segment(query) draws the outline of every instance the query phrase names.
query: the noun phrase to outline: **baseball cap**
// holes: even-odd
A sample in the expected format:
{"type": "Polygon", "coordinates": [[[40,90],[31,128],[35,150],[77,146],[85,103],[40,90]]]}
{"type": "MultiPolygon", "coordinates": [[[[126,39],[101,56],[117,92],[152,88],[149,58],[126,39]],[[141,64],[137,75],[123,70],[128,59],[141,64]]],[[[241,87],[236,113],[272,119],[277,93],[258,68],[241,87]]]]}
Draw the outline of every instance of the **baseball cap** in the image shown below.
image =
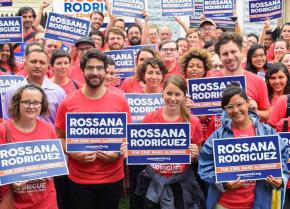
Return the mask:
{"type": "Polygon", "coordinates": [[[90,44],[94,47],[95,47],[95,43],[93,39],[89,37],[83,37],[79,39],[75,42],[75,46],[77,47],[82,43],[86,43],[90,44]]]}
{"type": "Polygon", "coordinates": [[[215,28],[216,26],[216,24],[214,23],[215,22],[209,19],[206,19],[204,20],[200,23],[200,28],[201,28],[203,24],[207,23],[213,25],[215,28]]]}

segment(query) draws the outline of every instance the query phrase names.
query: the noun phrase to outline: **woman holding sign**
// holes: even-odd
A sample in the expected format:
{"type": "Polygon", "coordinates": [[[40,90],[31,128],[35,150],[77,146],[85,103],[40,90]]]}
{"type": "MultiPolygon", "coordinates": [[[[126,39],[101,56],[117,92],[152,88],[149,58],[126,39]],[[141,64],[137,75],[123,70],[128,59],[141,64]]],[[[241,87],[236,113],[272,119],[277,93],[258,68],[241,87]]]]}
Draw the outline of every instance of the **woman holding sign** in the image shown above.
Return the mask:
{"type": "MultiPolygon", "coordinates": [[[[27,85],[20,88],[12,98],[9,108],[9,113],[12,119],[9,120],[0,126],[0,143],[20,142],[43,139],[53,139],[57,137],[53,126],[43,121],[38,119],[39,116],[44,115],[48,112],[48,106],[49,106],[47,97],[42,89],[35,85],[27,85]]],[[[58,209],[56,195],[53,179],[41,179],[39,180],[33,180],[24,182],[20,182],[12,184],[13,193],[15,202],[15,209],[58,209]]]]}
{"type": "MultiPolygon", "coordinates": [[[[139,176],[137,187],[138,194],[142,193],[145,195],[138,196],[136,195],[135,201],[139,201],[138,207],[145,209],[172,208],[185,209],[204,208],[204,195],[198,184],[192,168],[189,164],[174,164],[168,165],[152,164],[145,169],[139,176]],[[148,195],[154,195],[151,189],[159,187],[156,182],[167,182],[169,179],[174,181],[176,179],[175,183],[169,183],[164,186],[160,192],[159,201],[154,203],[145,197],[148,195]],[[169,195],[175,200],[172,206],[163,207],[170,201],[160,194],[169,191],[169,195]]],[[[192,160],[196,160],[199,153],[199,147],[203,141],[201,126],[198,118],[190,114],[185,106],[187,89],[186,81],[180,76],[176,75],[172,75],[166,79],[163,85],[163,92],[164,106],[156,111],[147,114],[143,119],[143,123],[180,123],[189,122],[191,126],[191,144],[189,148],[190,150],[192,160]]]]}
{"type": "MultiPolygon", "coordinates": [[[[288,157],[288,152],[286,148],[286,144],[281,140],[279,141],[281,151],[283,178],[275,178],[271,175],[267,176],[267,179],[252,181],[239,180],[240,177],[233,181],[220,183],[216,183],[216,176],[214,164],[213,139],[237,138],[237,140],[242,140],[237,137],[250,137],[268,135],[272,135],[276,132],[269,126],[260,122],[258,116],[254,113],[248,111],[249,105],[249,100],[243,88],[240,88],[239,84],[233,83],[224,89],[222,96],[222,107],[224,110],[222,117],[222,127],[215,131],[204,144],[199,159],[199,174],[202,180],[206,181],[209,185],[207,201],[207,209],[236,209],[240,208],[247,209],[256,209],[260,208],[267,209],[271,209],[272,205],[272,189],[281,190],[282,196],[283,197],[284,187],[287,183],[288,175],[286,164],[288,157]]],[[[281,200],[283,203],[283,198],[281,200]]]]}

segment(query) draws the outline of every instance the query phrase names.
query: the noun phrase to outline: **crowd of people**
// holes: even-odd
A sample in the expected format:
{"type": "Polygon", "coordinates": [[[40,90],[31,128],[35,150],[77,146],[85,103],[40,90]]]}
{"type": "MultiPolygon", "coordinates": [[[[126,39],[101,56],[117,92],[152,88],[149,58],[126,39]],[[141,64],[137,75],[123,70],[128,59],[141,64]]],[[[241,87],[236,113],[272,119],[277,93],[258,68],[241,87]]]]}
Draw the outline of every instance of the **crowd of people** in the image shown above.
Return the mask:
{"type": "Polygon", "coordinates": [[[263,29],[260,34],[242,32],[237,22],[234,31],[217,27],[214,21],[201,17],[200,28],[189,28],[179,17],[175,17],[176,25],[181,25],[187,35],[174,41],[171,28],[176,26],[160,26],[150,23],[149,13],[144,13],[145,20],[135,19],[135,23],[127,27],[123,18],[112,15],[110,0],[105,0],[110,21],[103,30],[104,14],[99,11],[93,11],[90,15],[91,29],[88,37],[81,38],[71,45],[48,39],[43,39],[44,30],[40,23],[42,13],[50,4],[42,1],[37,14],[31,7],[21,7],[16,15],[22,16],[24,40],[22,44],[8,43],[0,44],[0,75],[23,75],[26,79],[9,88],[4,97],[3,112],[4,123],[0,125],[0,144],[41,139],[50,139],[61,138],[65,149],[66,137],[66,113],[81,112],[105,113],[123,112],[127,113],[127,122],[131,123],[131,112],[124,93],[161,93],[164,101],[163,107],[147,114],[141,123],[190,123],[191,143],[189,147],[192,163],[163,165],[156,164],[127,166],[125,162],[127,144],[122,144],[120,152],[106,152],[102,151],[69,153],[66,157],[70,175],[16,183],[0,187],[0,201],[4,200],[7,193],[12,190],[14,198],[13,208],[22,209],[118,209],[120,199],[128,191],[130,209],[260,209],[272,209],[274,203],[273,196],[275,190],[280,192],[279,208],[290,209],[290,185],[288,181],[288,145],[280,138],[282,169],[282,178],[275,178],[270,175],[266,179],[253,181],[239,180],[216,184],[213,151],[213,139],[248,137],[272,135],[279,131],[288,131],[290,124],[287,118],[290,114],[290,102],[288,98],[290,94],[290,21],[273,29],[268,18],[263,24],[263,29]],[[195,104],[188,96],[187,80],[210,77],[236,76],[245,75],[246,89],[233,82],[223,90],[221,101],[223,112],[222,116],[193,116],[189,109],[195,104]],[[114,61],[103,52],[114,50],[122,50],[127,46],[144,45],[136,55],[136,65],[131,77],[123,78],[118,76],[114,61]],[[25,48],[23,59],[16,60],[14,53],[25,48]],[[154,44],[156,48],[148,47],[149,44],[154,44]]]}

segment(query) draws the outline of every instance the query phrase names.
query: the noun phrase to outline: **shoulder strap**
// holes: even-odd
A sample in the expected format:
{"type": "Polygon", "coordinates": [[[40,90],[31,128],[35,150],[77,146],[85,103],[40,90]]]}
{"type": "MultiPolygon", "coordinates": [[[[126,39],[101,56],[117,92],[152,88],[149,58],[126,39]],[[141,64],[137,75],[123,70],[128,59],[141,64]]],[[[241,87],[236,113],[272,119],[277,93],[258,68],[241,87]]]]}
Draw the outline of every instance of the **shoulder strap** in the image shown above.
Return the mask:
{"type": "Polygon", "coordinates": [[[7,123],[4,122],[3,124],[5,128],[5,133],[6,131],[5,136],[6,143],[11,143],[11,139],[10,132],[8,128],[7,123]]]}
{"type": "Polygon", "coordinates": [[[36,32],[34,31],[32,32],[24,38],[24,39],[23,43],[17,43],[13,45],[13,51],[15,49],[22,44],[26,42],[30,39],[35,36],[36,32]]]}
{"type": "Polygon", "coordinates": [[[287,94],[287,101],[286,114],[286,118],[290,116],[290,94],[287,94]]]}
{"type": "Polygon", "coordinates": [[[79,87],[76,81],[72,79],[73,84],[76,90],[80,88],[79,87]]]}

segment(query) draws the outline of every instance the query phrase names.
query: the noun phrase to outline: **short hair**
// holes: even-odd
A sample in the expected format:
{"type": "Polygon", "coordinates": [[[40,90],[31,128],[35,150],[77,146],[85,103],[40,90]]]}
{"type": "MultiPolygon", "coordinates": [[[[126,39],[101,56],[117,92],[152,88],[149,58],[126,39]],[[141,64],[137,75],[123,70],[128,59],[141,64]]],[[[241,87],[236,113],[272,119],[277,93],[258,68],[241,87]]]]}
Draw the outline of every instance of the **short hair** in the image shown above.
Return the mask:
{"type": "Polygon", "coordinates": [[[177,46],[176,42],[172,40],[169,40],[165,41],[161,43],[160,42],[159,49],[160,50],[161,50],[165,44],[169,43],[173,43],[176,44],[176,49],[178,49],[177,46]]]}
{"type": "Polygon", "coordinates": [[[248,97],[244,89],[240,87],[240,84],[236,81],[232,81],[222,92],[221,105],[224,110],[226,105],[227,106],[231,98],[236,95],[239,95],[247,101],[248,101],[248,97]]]}
{"type": "Polygon", "coordinates": [[[144,82],[145,84],[145,79],[144,79],[147,68],[149,65],[154,68],[160,67],[159,68],[163,76],[164,77],[168,71],[167,69],[160,58],[149,58],[144,61],[140,67],[140,71],[139,69],[140,74],[137,75],[139,76],[141,76],[137,79],[144,82]]]}
{"type": "Polygon", "coordinates": [[[285,42],[286,46],[286,50],[287,49],[289,48],[289,44],[288,41],[282,38],[277,38],[274,42],[274,46],[275,48],[275,44],[278,42],[285,42]]]}
{"type": "Polygon", "coordinates": [[[102,52],[94,48],[92,49],[90,49],[84,53],[84,54],[81,58],[80,62],[80,66],[82,70],[83,71],[84,71],[87,63],[89,59],[96,59],[103,62],[104,64],[105,70],[107,69],[108,63],[106,54],[105,54],[102,52]]]}
{"type": "Polygon", "coordinates": [[[19,9],[17,13],[17,16],[23,16],[25,13],[30,12],[31,12],[34,19],[36,18],[36,14],[33,8],[31,7],[26,6],[19,8],[19,9]]]}
{"type": "Polygon", "coordinates": [[[104,18],[104,14],[100,11],[92,11],[89,16],[89,19],[91,19],[94,14],[98,14],[98,15],[102,16],[103,20],[104,18]]]}
{"type": "Polygon", "coordinates": [[[231,41],[237,45],[240,50],[242,50],[242,46],[243,40],[242,36],[236,33],[232,32],[224,32],[226,33],[222,33],[221,37],[219,37],[215,45],[215,53],[219,55],[220,57],[220,49],[221,45],[227,44],[227,43],[231,42],[231,41]]]}
{"type": "Polygon", "coordinates": [[[158,53],[157,54],[156,50],[147,46],[148,47],[144,47],[139,50],[136,55],[136,60],[138,60],[141,53],[141,52],[145,52],[143,51],[151,53],[153,56],[154,57],[160,57],[158,53]]]}
{"type": "Polygon", "coordinates": [[[65,51],[61,49],[56,49],[58,50],[54,50],[52,53],[50,60],[50,63],[53,67],[55,62],[55,61],[57,58],[66,57],[70,60],[68,61],[71,62],[71,58],[68,52],[65,51]]]}
{"type": "Polygon", "coordinates": [[[30,49],[28,49],[32,46],[39,46],[43,51],[43,44],[42,44],[38,42],[34,41],[34,42],[27,43],[25,47],[25,56],[28,56],[29,52],[30,54],[30,49]]]}
{"type": "Polygon", "coordinates": [[[107,64],[110,65],[114,65],[115,67],[115,62],[111,57],[107,56],[107,64]]]}
{"type": "Polygon", "coordinates": [[[284,27],[286,26],[290,26],[290,22],[285,22],[282,26],[280,32],[280,37],[282,38],[284,37],[281,37],[281,33],[282,33],[284,27]]]}
{"type": "Polygon", "coordinates": [[[252,37],[254,37],[257,41],[258,44],[259,38],[255,33],[249,33],[248,35],[247,33],[247,38],[252,37]]]}
{"type": "MultiPolygon", "coordinates": [[[[187,83],[185,79],[183,77],[179,75],[173,74],[166,78],[163,84],[163,92],[169,84],[172,84],[176,86],[182,91],[185,96],[187,95],[187,83]]],[[[181,104],[181,110],[180,108],[182,118],[187,122],[191,121],[190,120],[190,114],[188,108],[184,105],[186,104],[181,104]]]]}
{"type": "Polygon", "coordinates": [[[34,52],[42,53],[46,55],[47,57],[47,54],[42,50],[44,49],[36,49],[29,51],[27,55],[28,58],[30,55],[31,54],[34,52]]]}
{"type": "Polygon", "coordinates": [[[207,71],[211,69],[212,62],[211,61],[211,57],[206,49],[201,49],[193,48],[184,54],[180,59],[180,66],[182,73],[183,73],[185,77],[186,75],[188,64],[192,58],[195,58],[201,60],[204,66],[205,71],[205,75],[204,76],[206,75],[207,71]]]}
{"type": "Polygon", "coordinates": [[[249,49],[247,53],[246,67],[246,71],[247,70],[255,74],[259,73],[258,72],[258,71],[255,66],[254,66],[252,62],[252,58],[254,54],[258,49],[262,49],[265,55],[265,59],[266,61],[264,65],[263,64],[263,69],[265,69],[266,70],[268,65],[267,62],[266,56],[267,54],[266,50],[264,46],[259,44],[253,44],[249,49]]]}
{"type": "Polygon", "coordinates": [[[46,94],[42,88],[34,84],[29,84],[19,88],[15,94],[13,96],[9,105],[8,111],[10,116],[15,119],[19,119],[20,117],[20,106],[21,96],[24,90],[38,90],[42,95],[42,104],[40,114],[40,116],[48,114],[49,110],[49,104],[48,99],[46,94]]]}
{"type": "Polygon", "coordinates": [[[290,94],[290,76],[289,72],[287,68],[284,63],[278,62],[276,63],[274,63],[268,67],[267,71],[265,75],[265,80],[268,90],[268,94],[270,102],[271,101],[273,97],[273,90],[271,86],[269,81],[272,75],[280,71],[282,71],[285,75],[287,78],[287,82],[284,90],[283,91],[283,95],[288,94],[290,94]]]}
{"type": "Polygon", "coordinates": [[[134,27],[139,28],[137,29],[141,32],[139,33],[142,33],[142,29],[139,25],[135,24],[133,24],[129,26],[126,31],[127,35],[128,35],[130,29],[134,27]]]}
{"type": "Polygon", "coordinates": [[[180,41],[184,41],[188,42],[188,40],[187,39],[183,37],[180,37],[175,41],[177,45],[177,50],[178,48],[178,44],[180,41]]]}
{"type": "Polygon", "coordinates": [[[218,29],[222,31],[223,32],[227,32],[227,30],[225,28],[221,27],[216,27],[216,30],[218,30],[218,29]]]}
{"type": "Polygon", "coordinates": [[[125,39],[125,35],[123,30],[117,27],[113,27],[109,29],[106,37],[106,41],[108,41],[110,33],[111,33],[122,36],[123,38],[124,39],[125,39]]]}
{"type": "Polygon", "coordinates": [[[105,37],[103,33],[101,31],[97,30],[91,30],[89,33],[88,37],[92,37],[93,35],[97,35],[101,37],[102,41],[101,47],[103,47],[105,43],[105,37]]]}

